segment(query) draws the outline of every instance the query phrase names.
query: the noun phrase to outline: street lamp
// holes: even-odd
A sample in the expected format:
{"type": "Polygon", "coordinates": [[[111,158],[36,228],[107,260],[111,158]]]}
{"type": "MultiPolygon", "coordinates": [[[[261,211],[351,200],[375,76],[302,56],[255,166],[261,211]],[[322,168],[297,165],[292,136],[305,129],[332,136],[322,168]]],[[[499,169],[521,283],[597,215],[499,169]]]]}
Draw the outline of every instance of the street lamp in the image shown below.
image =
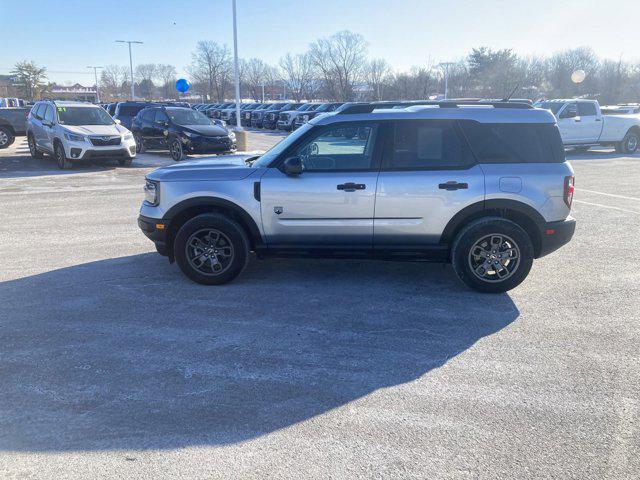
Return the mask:
{"type": "Polygon", "coordinates": [[[449,68],[455,65],[455,63],[453,62],[443,62],[438,65],[438,67],[442,68],[444,72],[445,88],[444,97],[445,101],[448,97],[448,86],[449,68]]]}
{"type": "Polygon", "coordinates": [[[232,0],[233,18],[233,30],[234,52],[234,65],[235,87],[235,95],[236,117],[236,131],[242,131],[241,120],[240,95],[239,63],[238,52],[237,37],[236,0],[232,0]]]}
{"type": "Polygon", "coordinates": [[[94,70],[95,81],[96,95],[96,103],[100,103],[100,98],[99,94],[98,83],[97,70],[99,69],[103,69],[103,67],[99,66],[88,66],[85,68],[89,68],[94,70]]]}
{"type": "Polygon", "coordinates": [[[135,101],[135,90],[134,81],[133,66],[132,57],[131,44],[141,44],[144,42],[140,41],[118,40],[116,40],[116,43],[128,43],[130,62],[131,87],[131,99],[135,101]]]}

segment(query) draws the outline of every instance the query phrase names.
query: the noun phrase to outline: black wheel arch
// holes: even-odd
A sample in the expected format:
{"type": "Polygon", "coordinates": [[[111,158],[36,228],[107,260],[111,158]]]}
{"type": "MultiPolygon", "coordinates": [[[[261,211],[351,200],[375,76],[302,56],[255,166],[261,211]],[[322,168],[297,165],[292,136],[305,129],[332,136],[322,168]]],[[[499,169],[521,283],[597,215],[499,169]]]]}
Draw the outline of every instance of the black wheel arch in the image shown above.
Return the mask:
{"type": "Polygon", "coordinates": [[[471,221],[484,217],[494,216],[508,219],[514,222],[524,229],[530,237],[534,247],[534,254],[537,258],[541,252],[542,236],[542,232],[546,223],[544,217],[532,207],[520,201],[507,199],[492,199],[475,203],[466,207],[453,216],[443,231],[439,243],[450,247],[461,229],[471,221]]]}
{"type": "Polygon", "coordinates": [[[219,213],[227,215],[236,221],[245,231],[249,240],[252,251],[263,244],[262,237],[258,226],[249,213],[238,205],[232,202],[221,198],[209,197],[195,197],[183,201],[170,208],[162,219],[168,224],[167,240],[169,253],[173,250],[173,241],[179,229],[190,219],[200,214],[207,213],[219,213]]]}
{"type": "Polygon", "coordinates": [[[4,129],[10,133],[13,137],[17,136],[16,132],[13,126],[9,123],[5,121],[0,121],[0,127],[4,129]]]}

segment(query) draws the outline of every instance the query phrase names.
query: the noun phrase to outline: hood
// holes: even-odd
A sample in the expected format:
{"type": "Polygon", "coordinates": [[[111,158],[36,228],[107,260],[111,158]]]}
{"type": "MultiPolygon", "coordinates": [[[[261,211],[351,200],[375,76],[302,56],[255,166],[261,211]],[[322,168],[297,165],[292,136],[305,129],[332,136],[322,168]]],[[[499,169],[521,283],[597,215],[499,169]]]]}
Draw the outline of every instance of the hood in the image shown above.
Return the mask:
{"type": "Polygon", "coordinates": [[[255,157],[255,155],[228,155],[226,156],[219,156],[213,159],[205,159],[182,162],[158,169],[147,175],[148,179],[159,181],[217,181],[242,180],[258,170],[245,164],[245,160],[249,158],[255,157]]]}
{"type": "Polygon", "coordinates": [[[63,125],[64,129],[77,134],[84,135],[98,135],[103,136],[112,135],[121,135],[129,132],[125,127],[115,124],[110,125],[93,125],[79,126],[63,125]]]}
{"type": "Polygon", "coordinates": [[[216,125],[186,125],[180,126],[183,130],[206,136],[227,136],[228,132],[226,128],[216,125]]]}

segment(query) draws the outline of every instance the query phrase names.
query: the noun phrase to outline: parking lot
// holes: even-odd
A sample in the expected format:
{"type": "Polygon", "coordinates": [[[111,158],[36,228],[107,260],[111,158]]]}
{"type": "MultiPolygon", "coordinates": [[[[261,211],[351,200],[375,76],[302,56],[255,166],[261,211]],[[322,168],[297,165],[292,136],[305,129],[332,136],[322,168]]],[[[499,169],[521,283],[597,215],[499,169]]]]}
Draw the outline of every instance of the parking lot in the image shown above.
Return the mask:
{"type": "MultiPolygon", "coordinates": [[[[214,288],[193,284],[157,253],[136,225],[144,175],[156,167],[173,163],[167,153],[139,155],[130,169],[100,162],[60,172],[52,159],[32,160],[23,140],[0,152],[0,454],[0,478],[265,478],[393,477],[398,478],[637,478],[640,462],[640,153],[628,158],[605,150],[571,156],[577,187],[572,214],[579,222],[573,242],[536,262],[526,282],[506,295],[481,295],[461,286],[448,266],[437,264],[354,261],[255,259],[235,282],[214,288]]],[[[250,133],[250,149],[263,150],[281,137],[274,133],[250,133]]]]}

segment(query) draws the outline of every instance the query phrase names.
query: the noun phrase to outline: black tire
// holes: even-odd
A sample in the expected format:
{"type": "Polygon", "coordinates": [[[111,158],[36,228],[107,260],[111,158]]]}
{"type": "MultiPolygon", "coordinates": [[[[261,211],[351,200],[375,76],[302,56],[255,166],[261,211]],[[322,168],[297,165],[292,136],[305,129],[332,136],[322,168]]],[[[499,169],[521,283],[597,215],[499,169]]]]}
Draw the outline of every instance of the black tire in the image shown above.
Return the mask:
{"type": "Polygon", "coordinates": [[[620,153],[630,155],[634,154],[637,150],[640,143],[640,130],[633,129],[628,132],[625,136],[620,145],[620,153]]]}
{"type": "Polygon", "coordinates": [[[0,149],[8,148],[9,146],[13,144],[15,140],[15,136],[13,134],[8,128],[0,126],[0,149]]]}
{"type": "MultiPolygon", "coordinates": [[[[179,230],[174,241],[174,257],[183,273],[192,280],[198,283],[208,285],[217,285],[226,283],[232,280],[242,272],[248,263],[250,243],[244,230],[237,222],[222,214],[209,213],[199,215],[186,222],[179,230]],[[218,252],[215,248],[228,250],[224,253],[231,253],[231,257],[218,274],[214,272],[213,264],[214,260],[202,259],[204,248],[193,247],[194,243],[201,244],[198,239],[203,237],[210,229],[219,232],[218,241],[209,241],[207,245],[211,253],[218,252]],[[199,270],[194,265],[196,259],[202,261],[202,266],[199,270]]],[[[222,264],[222,259],[212,254],[215,258],[216,264],[222,264]]]]}
{"type": "Polygon", "coordinates": [[[177,162],[183,160],[185,156],[181,140],[177,137],[172,137],[168,143],[170,154],[173,160],[177,162]]]}
{"type": "Polygon", "coordinates": [[[498,217],[485,217],[473,221],[462,229],[456,238],[452,246],[451,257],[453,268],[459,279],[472,289],[484,293],[502,293],[517,287],[527,276],[533,263],[534,249],[531,239],[524,229],[512,221],[498,217]],[[493,247],[493,240],[499,237],[506,242],[493,247]],[[488,245],[489,249],[485,250],[481,245],[488,245]],[[503,280],[499,280],[501,276],[505,276],[503,280]]]}
{"type": "Polygon", "coordinates": [[[62,145],[59,141],[54,143],[54,156],[56,160],[59,169],[64,170],[68,169],[72,167],[72,163],[67,157],[62,145]]]}
{"type": "Polygon", "coordinates": [[[35,139],[32,135],[28,135],[28,145],[30,152],[32,158],[37,159],[41,159],[45,156],[42,152],[37,149],[35,139]]]}
{"type": "Polygon", "coordinates": [[[136,153],[140,154],[145,152],[146,151],[146,147],[144,141],[144,139],[138,134],[134,134],[134,138],[136,145],[136,153]]]}
{"type": "Polygon", "coordinates": [[[131,166],[133,159],[134,158],[129,157],[126,157],[118,159],[118,164],[123,167],[127,167],[131,166]]]}

